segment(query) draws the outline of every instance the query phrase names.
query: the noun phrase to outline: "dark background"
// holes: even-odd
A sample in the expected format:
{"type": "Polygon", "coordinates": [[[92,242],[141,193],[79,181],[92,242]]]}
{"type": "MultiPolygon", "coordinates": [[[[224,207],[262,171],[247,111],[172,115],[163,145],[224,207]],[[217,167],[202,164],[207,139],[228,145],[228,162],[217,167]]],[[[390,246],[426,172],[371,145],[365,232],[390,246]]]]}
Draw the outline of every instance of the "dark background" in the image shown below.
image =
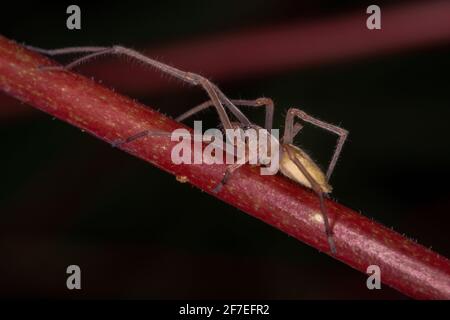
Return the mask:
{"type": "MultiPolygon", "coordinates": [[[[377,291],[366,290],[366,276],[230,206],[215,199],[155,168],[28,106],[18,105],[12,100],[4,99],[0,120],[1,151],[0,168],[0,296],[7,297],[161,298],[177,299],[198,298],[339,299],[406,299],[403,295],[385,286],[377,291]],[[73,263],[82,268],[82,290],[77,292],[66,290],[66,267],[73,263]]],[[[272,97],[277,104],[275,125],[281,128],[287,107],[298,106],[321,119],[340,125],[350,131],[350,137],[332,179],[335,199],[447,256],[450,252],[448,240],[450,157],[448,135],[449,101],[450,47],[449,42],[337,62],[306,66],[259,77],[244,77],[227,81],[212,78],[230,98],[272,97]]],[[[82,11],[82,31],[70,31],[65,28],[67,3],[36,3],[0,4],[0,33],[19,42],[46,48],[69,46],[121,44],[135,48],[154,48],[217,34],[238,33],[249,28],[301,21],[309,22],[357,11],[364,15],[369,1],[234,1],[135,2],[78,2],[82,11]]],[[[133,97],[174,117],[205,99],[202,91],[181,86],[163,92],[133,97]]],[[[334,137],[309,127],[297,141],[324,167],[333,149],[334,137]]],[[[212,111],[198,116],[212,126],[217,126],[217,117],[212,111]]],[[[406,5],[412,1],[376,1],[383,9],[391,4],[406,5]]],[[[255,122],[264,119],[259,112],[249,112],[255,122]]],[[[124,79],[134,76],[131,69],[124,79]]],[[[97,75],[87,73],[100,81],[97,75]]]]}

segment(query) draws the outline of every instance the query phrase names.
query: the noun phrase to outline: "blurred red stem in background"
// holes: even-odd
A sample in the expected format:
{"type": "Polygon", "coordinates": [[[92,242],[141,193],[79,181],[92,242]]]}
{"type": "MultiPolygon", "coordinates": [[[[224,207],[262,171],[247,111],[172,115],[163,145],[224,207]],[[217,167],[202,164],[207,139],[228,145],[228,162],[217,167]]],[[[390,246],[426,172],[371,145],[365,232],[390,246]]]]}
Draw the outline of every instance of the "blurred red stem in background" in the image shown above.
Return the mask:
{"type": "MultiPolygon", "coordinates": [[[[363,7],[360,11],[354,13],[312,22],[293,23],[277,26],[268,26],[240,32],[180,43],[159,49],[151,48],[145,50],[148,55],[178,66],[183,69],[209,76],[222,82],[252,77],[265,76],[287,70],[298,69],[302,67],[358,58],[373,55],[447,43],[450,37],[449,1],[428,1],[419,3],[405,4],[394,7],[382,8],[382,30],[368,30],[365,25],[366,14],[363,7]]],[[[81,70],[105,80],[111,86],[133,95],[160,94],[173,88],[174,82],[162,81],[160,76],[143,68],[133,68],[133,77],[123,77],[130,72],[130,67],[122,61],[106,59],[97,61],[95,65],[81,66],[81,70]]],[[[0,94],[0,106],[6,106],[0,110],[0,118],[25,115],[27,110],[11,103],[11,101],[0,94]]],[[[40,46],[31,42],[30,45],[40,46]]]]}
{"type": "MultiPolygon", "coordinates": [[[[382,30],[369,30],[366,26],[366,7],[362,6],[358,12],[309,22],[298,22],[274,26],[267,26],[225,35],[215,35],[195,41],[190,41],[159,49],[151,48],[144,50],[146,54],[168,63],[176,65],[183,69],[198,73],[221,82],[253,77],[261,77],[285,71],[290,71],[305,67],[372,56],[441,44],[450,43],[450,1],[425,1],[418,3],[412,3],[382,8],[382,30]]],[[[123,77],[129,70],[128,64],[110,58],[84,68],[87,72],[108,80],[108,84],[133,95],[161,92],[172,88],[174,82],[162,81],[161,77],[143,68],[133,68],[133,77],[123,77]]]]}
{"type": "MultiPolygon", "coordinates": [[[[418,3],[410,3],[382,9],[382,30],[367,30],[365,7],[361,7],[360,11],[340,16],[309,22],[298,22],[276,26],[267,26],[225,35],[216,35],[194,41],[192,40],[158,49],[150,48],[144,51],[150,56],[184,69],[201,74],[222,82],[252,77],[265,76],[284,71],[310,66],[417,48],[448,43],[450,38],[449,1],[427,1],[418,3]]],[[[145,68],[133,68],[131,72],[128,63],[112,58],[104,58],[91,65],[81,66],[80,70],[104,80],[111,86],[132,95],[160,94],[172,89],[175,83],[161,78],[159,74],[151,72],[145,68]],[[123,77],[130,72],[134,73],[132,77],[123,77]]],[[[23,108],[12,108],[0,109],[0,117],[9,117],[20,111],[21,115],[26,114],[23,108]]],[[[12,105],[10,100],[0,96],[0,106],[12,105]]],[[[29,45],[40,46],[36,42],[29,45]]]]}
{"type": "MultiPolygon", "coordinates": [[[[71,72],[40,70],[37,66],[54,64],[49,59],[28,51],[12,41],[0,36],[0,90],[51,115],[69,123],[109,143],[117,139],[121,139],[146,129],[156,131],[172,131],[182,125],[130,99],[120,95],[84,77],[71,72]]],[[[327,201],[326,205],[333,229],[337,250],[335,258],[364,273],[369,265],[378,265],[381,270],[381,278],[384,283],[414,298],[450,298],[450,263],[446,258],[355,212],[332,201],[327,201]]],[[[322,251],[328,251],[328,246],[322,223],[318,198],[312,192],[280,176],[261,176],[257,168],[243,166],[216,197],[322,251]]],[[[148,137],[123,146],[124,150],[186,181],[206,192],[210,193],[223,176],[225,165],[175,165],[171,160],[171,150],[175,143],[166,137],[148,137]]]]}

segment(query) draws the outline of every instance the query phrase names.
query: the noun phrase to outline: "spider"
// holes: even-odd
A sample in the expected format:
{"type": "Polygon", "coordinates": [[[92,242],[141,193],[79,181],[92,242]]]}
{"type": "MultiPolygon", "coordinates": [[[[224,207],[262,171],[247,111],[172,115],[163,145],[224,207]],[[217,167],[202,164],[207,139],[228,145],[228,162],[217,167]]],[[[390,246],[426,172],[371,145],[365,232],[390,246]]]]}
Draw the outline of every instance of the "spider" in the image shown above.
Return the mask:
{"type": "MultiPolygon", "coordinates": [[[[343,146],[348,135],[348,131],[337,126],[319,120],[296,108],[290,108],[287,113],[283,137],[279,140],[279,169],[284,176],[314,191],[319,197],[325,232],[331,253],[336,255],[336,248],[324,202],[324,197],[331,193],[332,188],[329,182],[330,177],[333,172],[343,146]],[[306,152],[293,144],[293,138],[303,129],[303,124],[293,122],[296,118],[338,135],[337,145],[327,170],[325,174],[306,152]]],[[[231,100],[215,85],[203,76],[190,72],[186,72],[148,57],[134,50],[120,46],[104,47],[72,47],[49,50],[28,46],[29,49],[52,56],[56,55],[78,53],[88,53],[64,66],[48,67],[40,68],[47,70],[67,70],[98,56],[109,54],[122,55],[128,56],[146,64],[151,65],[162,72],[195,86],[201,86],[209,96],[209,100],[187,111],[174,120],[181,121],[201,111],[211,107],[215,108],[224,129],[231,129],[240,128],[244,130],[251,128],[261,128],[257,125],[252,123],[237,106],[265,107],[265,129],[270,133],[273,125],[274,103],[270,98],[259,98],[255,100],[231,100]],[[238,122],[231,122],[225,107],[233,114],[238,122]]],[[[230,164],[227,168],[222,179],[214,189],[213,193],[218,193],[230,178],[234,172],[247,162],[248,156],[243,163],[230,164]]],[[[149,135],[169,135],[169,133],[153,132],[147,130],[136,134],[120,141],[116,141],[113,145],[117,146],[149,135]]]]}
{"type": "MultiPolygon", "coordinates": [[[[332,254],[336,255],[336,248],[333,237],[324,202],[324,195],[330,194],[332,190],[329,180],[337,162],[348,134],[348,131],[337,126],[324,122],[309,115],[303,111],[297,108],[290,108],[287,113],[286,117],[283,137],[280,139],[279,162],[279,169],[283,175],[300,184],[313,190],[318,196],[320,200],[320,204],[328,243],[332,254]],[[293,144],[293,140],[303,127],[301,123],[294,123],[296,118],[338,135],[338,139],[334,153],[325,174],[306,152],[293,144]]],[[[265,128],[268,132],[272,131],[274,108],[274,102],[269,98],[259,98],[255,100],[229,100],[236,106],[266,107],[265,128]]],[[[219,192],[223,186],[230,178],[233,173],[245,163],[230,164],[226,170],[222,179],[212,192],[219,192]]],[[[191,116],[199,112],[212,106],[212,101],[209,100],[193,108],[176,118],[177,121],[182,121],[191,116]]],[[[243,123],[239,123],[242,128],[261,128],[253,123],[249,126],[243,123]]]]}

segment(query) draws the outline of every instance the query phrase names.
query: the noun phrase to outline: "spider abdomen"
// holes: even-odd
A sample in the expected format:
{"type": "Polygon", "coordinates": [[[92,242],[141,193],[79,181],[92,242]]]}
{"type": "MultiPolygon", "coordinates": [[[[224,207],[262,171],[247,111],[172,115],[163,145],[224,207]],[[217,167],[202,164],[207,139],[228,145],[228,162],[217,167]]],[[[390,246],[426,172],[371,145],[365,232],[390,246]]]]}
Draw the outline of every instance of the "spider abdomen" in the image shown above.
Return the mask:
{"type": "Polygon", "coordinates": [[[292,158],[293,156],[300,163],[310,176],[315,181],[322,192],[329,193],[332,191],[332,187],[328,183],[325,175],[321,169],[317,165],[303,150],[291,144],[287,144],[283,146],[284,149],[280,156],[280,164],[279,168],[283,175],[309,188],[314,189],[310,182],[300,168],[296,164],[292,158]]]}

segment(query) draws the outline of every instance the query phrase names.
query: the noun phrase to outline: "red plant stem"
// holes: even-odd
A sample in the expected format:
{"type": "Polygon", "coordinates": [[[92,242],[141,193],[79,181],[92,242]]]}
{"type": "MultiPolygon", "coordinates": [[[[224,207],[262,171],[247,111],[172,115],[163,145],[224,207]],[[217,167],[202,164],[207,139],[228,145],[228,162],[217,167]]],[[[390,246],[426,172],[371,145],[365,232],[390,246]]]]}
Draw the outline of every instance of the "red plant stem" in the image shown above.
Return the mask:
{"type": "MultiPolygon", "coordinates": [[[[125,138],[142,130],[171,131],[182,125],[130,99],[120,95],[82,76],[71,72],[40,70],[38,66],[55,64],[48,59],[21,47],[14,42],[0,36],[0,89],[10,95],[81,129],[109,143],[119,138],[125,138]]],[[[337,249],[337,259],[364,273],[369,265],[378,265],[381,269],[381,278],[384,283],[412,297],[421,298],[450,299],[450,263],[447,259],[385,227],[333,201],[327,201],[326,205],[334,233],[337,249]]],[[[310,191],[280,176],[263,176],[259,174],[259,169],[243,166],[216,197],[322,251],[328,252],[328,246],[322,223],[318,198],[310,191]]],[[[152,137],[135,141],[123,146],[124,150],[174,175],[187,179],[190,183],[209,194],[223,176],[225,165],[175,165],[171,160],[171,149],[176,143],[165,137],[152,137]]]]}

